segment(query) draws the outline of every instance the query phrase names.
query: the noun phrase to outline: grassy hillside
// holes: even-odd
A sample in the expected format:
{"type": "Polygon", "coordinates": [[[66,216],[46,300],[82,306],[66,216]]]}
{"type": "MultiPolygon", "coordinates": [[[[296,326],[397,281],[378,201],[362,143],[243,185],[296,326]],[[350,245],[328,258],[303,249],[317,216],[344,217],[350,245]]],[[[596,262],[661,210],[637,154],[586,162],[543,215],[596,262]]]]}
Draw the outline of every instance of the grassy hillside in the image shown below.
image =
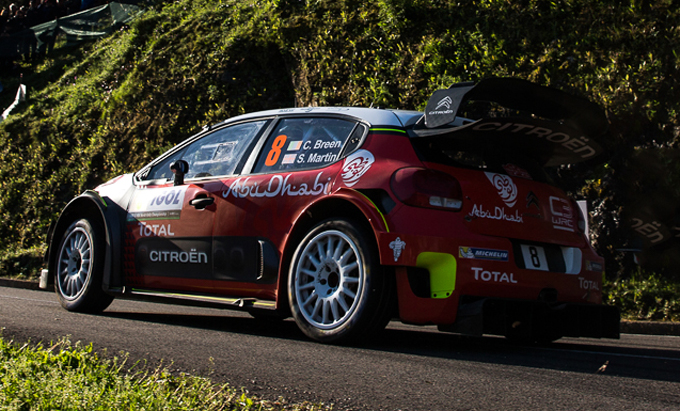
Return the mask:
{"type": "MultiPolygon", "coordinates": [[[[612,131],[606,144],[611,155],[607,163],[597,168],[572,167],[554,171],[572,194],[588,198],[594,212],[593,225],[597,250],[607,258],[608,274],[613,278],[632,269],[632,258],[615,250],[626,246],[628,233],[621,221],[621,207],[635,191],[635,176],[620,178],[633,154],[647,148],[678,148],[680,131],[680,47],[680,2],[671,0],[622,2],[611,0],[506,1],[380,0],[373,2],[349,0],[181,0],[151,4],[141,18],[108,39],[76,49],[60,49],[39,64],[28,64],[0,78],[6,89],[0,96],[0,108],[10,105],[21,72],[29,89],[29,99],[0,126],[0,245],[11,267],[21,255],[39,255],[49,224],[71,197],[115,175],[136,169],[203,126],[248,111],[287,106],[326,105],[356,105],[422,109],[432,91],[458,81],[474,81],[491,76],[513,76],[556,87],[595,101],[607,111],[612,131]]],[[[680,172],[670,165],[666,175],[677,177],[680,172]]]]}

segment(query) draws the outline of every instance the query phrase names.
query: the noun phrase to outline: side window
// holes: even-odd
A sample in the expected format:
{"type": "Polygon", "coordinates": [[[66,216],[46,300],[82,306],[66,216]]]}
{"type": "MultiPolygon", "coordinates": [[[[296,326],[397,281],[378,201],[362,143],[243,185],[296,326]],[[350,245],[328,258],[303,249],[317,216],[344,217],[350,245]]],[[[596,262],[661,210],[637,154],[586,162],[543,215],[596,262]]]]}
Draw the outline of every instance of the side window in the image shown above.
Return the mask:
{"type": "Polygon", "coordinates": [[[145,180],[168,179],[173,179],[173,174],[169,168],[170,164],[176,160],[180,159],[182,154],[184,150],[181,150],[168,157],[159,163],[153,166],[146,177],[142,178],[145,180]]]}
{"type": "Polygon", "coordinates": [[[173,178],[172,173],[169,168],[170,163],[178,159],[186,160],[189,165],[189,171],[184,178],[196,178],[212,176],[232,175],[250,144],[263,127],[266,121],[244,123],[220,129],[201,138],[154,166],[150,171],[147,179],[173,178]]]}
{"type": "Polygon", "coordinates": [[[356,124],[355,122],[340,119],[324,118],[293,118],[281,120],[266,142],[253,170],[254,173],[275,172],[282,170],[297,170],[322,167],[338,160],[345,145],[356,124]]]}

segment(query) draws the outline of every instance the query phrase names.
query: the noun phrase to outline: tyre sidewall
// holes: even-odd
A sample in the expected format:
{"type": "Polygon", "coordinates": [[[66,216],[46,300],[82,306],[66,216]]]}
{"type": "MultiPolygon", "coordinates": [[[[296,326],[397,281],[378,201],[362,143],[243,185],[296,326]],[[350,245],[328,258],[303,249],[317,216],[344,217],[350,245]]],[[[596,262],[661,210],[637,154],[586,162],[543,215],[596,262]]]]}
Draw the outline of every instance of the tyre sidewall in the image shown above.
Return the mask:
{"type": "Polygon", "coordinates": [[[93,223],[88,219],[80,219],[72,223],[65,232],[59,244],[57,257],[54,262],[55,282],[55,291],[59,298],[62,307],[70,311],[85,312],[96,312],[105,309],[100,307],[109,296],[103,293],[101,286],[101,274],[103,271],[103,258],[105,245],[104,238],[103,229],[100,224],[93,223]],[[84,230],[89,237],[91,250],[91,266],[86,279],[85,279],[82,291],[75,299],[69,299],[64,296],[60,288],[60,280],[58,270],[60,258],[61,260],[64,245],[71,233],[78,228],[84,230]]]}
{"type": "Polygon", "coordinates": [[[380,289],[380,275],[376,248],[370,241],[367,232],[360,226],[348,220],[341,219],[325,220],[311,230],[300,243],[295,252],[291,263],[288,278],[288,297],[292,314],[298,326],[308,337],[321,342],[354,342],[369,332],[373,321],[374,314],[380,301],[375,295],[380,289]],[[358,301],[349,318],[335,328],[325,329],[320,329],[309,323],[300,310],[295,290],[296,276],[296,268],[302,257],[302,252],[311,240],[321,233],[331,230],[337,230],[349,237],[358,250],[358,256],[364,266],[364,275],[361,290],[357,297],[358,301]]]}

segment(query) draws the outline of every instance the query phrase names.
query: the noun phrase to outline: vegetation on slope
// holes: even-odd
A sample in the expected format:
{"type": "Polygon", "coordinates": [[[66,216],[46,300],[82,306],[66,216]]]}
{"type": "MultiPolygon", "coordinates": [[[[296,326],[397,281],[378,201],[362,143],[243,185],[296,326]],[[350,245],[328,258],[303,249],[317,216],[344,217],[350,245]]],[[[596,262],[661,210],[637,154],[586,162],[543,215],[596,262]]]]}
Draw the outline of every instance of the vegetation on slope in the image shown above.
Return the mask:
{"type": "Polygon", "coordinates": [[[325,410],[330,408],[321,404],[291,404],[282,399],[275,401],[260,400],[228,385],[217,385],[205,378],[173,373],[163,367],[149,370],[143,364],[127,365],[127,354],[110,359],[101,356],[93,350],[92,344],[84,345],[79,342],[73,344],[66,338],[45,346],[41,344],[34,345],[27,343],[20,346],[12,341],[6,341],[0,333],[0,409],[8,410],[168,410],[325,410]]]}
{"type": "MultiPolygon", "coordinates": [[[[629,235],[620,207],[640,192],[641,180],[635,175],[625,174],[631,160],[640,150],[677,148],[680,135],[680,57],[676,39],[680,34],[680,7],[673,0],[620,2],[612,0],[505,1],[385,0],[366,2],[355,0],[181,0],[152,4],[141,18],[109,38],[79,49],[61,49],[39,64],[21,66],[30,99],[0,126],[0,248],[7,254],[42,246],[48,226],[71,197],[120,173],[133,171],[204,125],[249,111],[288,106],[325,105],[356,105],[422,109],[433,91],[459,81],[475,81],[492,76],[513,76],[552,86],[589,98],[606,109],[612,128],[607,143],[609,161],[599,168],[569,167],[554,171],[571,194],[587,198],[593,211],[592,227],[597,251],[606,257],[609,278],[626,278],[635,270],[631,256],[617,251],[628,246],[629,235]]],[[[1,79],[7,91],[17,89],[17,71],[1,79]]],[[[14,96],[9,92],[0,94],[0,107],[7,107],[14,96]]],[[[663,172],[674,182],[680,173],[672,167],[663,172]]],[[[680,193],[676,189],[669,200],[680,204],[680,193]]],[[[672,276],[675,267],[660,267],[672,276]]],[[[17,262],[7,256],[5,266],[17,262]]]]}

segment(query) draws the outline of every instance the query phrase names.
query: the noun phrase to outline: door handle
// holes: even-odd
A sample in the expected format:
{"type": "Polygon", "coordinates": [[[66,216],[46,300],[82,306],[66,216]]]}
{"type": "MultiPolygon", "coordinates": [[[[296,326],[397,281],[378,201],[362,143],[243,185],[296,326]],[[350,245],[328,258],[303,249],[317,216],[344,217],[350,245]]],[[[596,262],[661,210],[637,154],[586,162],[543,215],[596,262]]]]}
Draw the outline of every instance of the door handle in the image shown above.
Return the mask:
{"type": "Polygon", "coordinates": [[[190,205],[194,206],[197,209],[201,210],[213,204],[215,200],[213,197],[209,197],[205,196],[207,197],[199,197],[195,198],[190,201],[190,205]]]}

